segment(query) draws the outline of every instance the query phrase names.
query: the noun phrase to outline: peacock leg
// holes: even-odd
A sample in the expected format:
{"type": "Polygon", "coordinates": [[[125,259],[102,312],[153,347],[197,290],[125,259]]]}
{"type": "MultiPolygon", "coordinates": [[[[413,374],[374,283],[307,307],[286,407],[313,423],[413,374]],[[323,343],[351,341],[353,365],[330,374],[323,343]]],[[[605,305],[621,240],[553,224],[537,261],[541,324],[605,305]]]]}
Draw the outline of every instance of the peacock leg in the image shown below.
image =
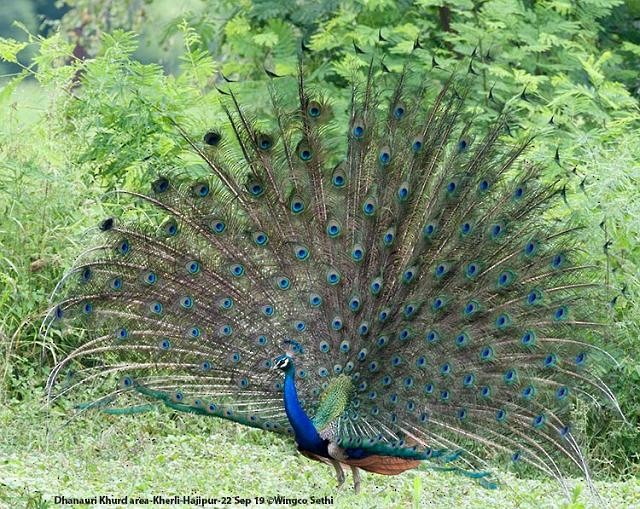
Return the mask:
{"type": "Polygon", "coordinates": [[[338,487],[342,486],[345,481],[345,475],[341,465],[338,461],[334,460],[330,460],[335,469],[337,478],[337,487],[338,487]]]}
{"type": "Polygon", "coordinates": [[[354,466],[350,466],[353,474],[354,488],[355,493],[358,494],[360,491],[360,482],[361,480],[358,468],[354,466]]]}

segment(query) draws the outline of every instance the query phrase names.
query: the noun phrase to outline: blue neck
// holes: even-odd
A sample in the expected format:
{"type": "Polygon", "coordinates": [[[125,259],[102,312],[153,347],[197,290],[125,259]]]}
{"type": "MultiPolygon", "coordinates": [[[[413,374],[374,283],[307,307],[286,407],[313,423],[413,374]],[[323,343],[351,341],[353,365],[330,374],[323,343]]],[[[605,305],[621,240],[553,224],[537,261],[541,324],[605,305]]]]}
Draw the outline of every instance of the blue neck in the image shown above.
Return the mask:
{"type": "Polygon", "coordinates": [[[290,423],[294,431],[296,441],[301,449],[319,454],[326,455],[326,443],[319,435],[312,422],[306,414],[299,402],[295,385],[295,369],[291,362],[290,365],[285,371],[284,394],[284,404],[286,413],[290,423]]]}

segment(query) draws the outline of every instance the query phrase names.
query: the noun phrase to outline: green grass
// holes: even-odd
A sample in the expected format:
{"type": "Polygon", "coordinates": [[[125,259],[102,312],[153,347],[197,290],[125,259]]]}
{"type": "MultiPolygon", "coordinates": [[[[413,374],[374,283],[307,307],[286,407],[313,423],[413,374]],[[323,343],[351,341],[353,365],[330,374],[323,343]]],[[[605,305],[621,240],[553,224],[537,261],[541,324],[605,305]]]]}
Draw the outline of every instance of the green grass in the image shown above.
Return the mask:
{"type": "MultiPolygon", "coordinates": [[[[65,415],[56,408],[50,414],[36,399],[24,402],[11,401],[0,412],[0,486],[0,507],[59,507],[52,502],[54,496],[83,497],[104,495],[117,496],[197,495],[209,497],[237,496],[247,499],[280,495],[290,497],[333,496],[333,507],[366,508],[407,508],[411,507],[464,508],[570,508],[597,507],[580,482],[572,481],[570,486],[575,486],[573,501],[563,501],[558,485],[550,480],[523,480],[506,473],[504,486],[496,490],[486,490],[470,480],[455,475],[424,471],[412,471],[393,477],[364,473],[361,495],[352,492],[350,476],[343,488],[337,489],[331,468],[300,456],[292,444],[269,433],[250,429],[216,419],[161,411],[133,416],[114,416],[92,413],[63,426],[65,415]]],[[[624,482],[596,482],[599,491],[612,508],[640,507],[640,479],[624,482]]]]}

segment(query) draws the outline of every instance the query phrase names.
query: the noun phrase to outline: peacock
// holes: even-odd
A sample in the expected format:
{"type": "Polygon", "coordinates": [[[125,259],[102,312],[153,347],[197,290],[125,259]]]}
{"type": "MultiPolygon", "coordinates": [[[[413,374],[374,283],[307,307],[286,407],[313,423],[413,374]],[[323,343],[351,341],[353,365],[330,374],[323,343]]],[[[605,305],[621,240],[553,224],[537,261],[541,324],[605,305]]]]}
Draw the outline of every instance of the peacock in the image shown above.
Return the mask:
{"type": "Polygon", "coordinates": [[[307,82],[302,56],[296,76],[270,75],[263,94],[269,105],[266,115],[243,104],[229,79],[220,90],[224,122],[197,133],[167,115],[177,136],[206,171],[205,178],[190,178],[190,173],[159,169],[145,191],[118,190],[118,197],[131,199],[140,212],[132,221],[110,216],[95,227],[96,239],[59,283],[45,325],[82,333],[80,344],[53,368],[47,385],[50,401],[78,392],[92,399],[77,408],[115,413],[136,412],[157,404],[181,412],[216,417],[293,438],[300,454],[333,467],[341,486],[350,467],[356,492],[361,486],[360,470],[391,476],[422,465],[471,477],[490,489],[498,484],[496,467],[520,464],[556,478],[566,492],[565,474],[573,468],[590,483],[590,473],[572,427],[572,410],[577,399],[618,405],[601,374],[616,362],[602,347],[607,331],[601,269],[586,256],[579,225],[549,217],[548,211],[565,191],[563,182],[541,178],[542,168],[525,158],[535,136],[510,137],[508,107],[487,126],[478,125],[465,100],[475,85],[472,73],[453,72],[436,90],[430,76],[409,66],[395,72],[375,57],[351,85],[350,101],[342,110],[320,84],[307,82]],[[282,80],[294,80],[294,98],[283,93],[282,80]]]}

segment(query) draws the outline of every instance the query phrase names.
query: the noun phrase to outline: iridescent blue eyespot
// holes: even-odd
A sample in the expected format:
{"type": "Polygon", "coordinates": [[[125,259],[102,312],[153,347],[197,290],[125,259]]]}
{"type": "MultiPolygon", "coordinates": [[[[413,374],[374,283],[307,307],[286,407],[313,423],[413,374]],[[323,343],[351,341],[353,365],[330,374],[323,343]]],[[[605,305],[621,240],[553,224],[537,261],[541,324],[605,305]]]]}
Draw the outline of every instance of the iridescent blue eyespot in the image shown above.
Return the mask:
{"type": "Polygon", "coordinates": [[[553,269],[558,269],[563,267],[565,263],[566,259],[565,255],[561,253],[557,254],[552,258],[551,265],[553,269]]]}
{"type": "Polygon", "coordinates": [[[507,417],[507,413],[506,410],[502,409],[499,409],[496,413],[495,417],[498,422],[503,422],[505,421],[507,417]]]}
{"type": "Polygon", "coordinates": [[[126,339],[129,335],[127,328],[123,327],[118,329],[117,329],[115,334],[118,339],[126,339]]]}
{"type": "Polygon", "coordinates": [[[221,298],[218,302],[219,307],[226,310],[227,309],[231,309],[233,306],[233,301],[230,297],[221,298]]]}
{"type": "Polygon", "coordinates": [[[335,331],[341,330],[343,326],[343,322],[341,318],[339,317],[334,317],[332,321],[331,320],[331,325],[332,329],[337,330],[335,331]]]}
{"type": "Polygon", "coordinates": [[[535,416],[532,422],[532,423],[535,428],[539,428],[543,427],[546,422],[546,418],[544,414],[540,414],[536,416],[535,416]]]}
{"type": "Polygon", "coordinates": [[[557,399],[560,400],[564,400],[568,397],[569,393],[569,388],[565,386],[562,386],[557,389],[555,394],[557,399]]]}
{"type": "Polygon", "coordinates": [[[150,271],[146,272],[143,279],[146,284],[150,285],[154,285],[157,281],[157,277],[155,273],[150,271]]]}
{"type": "Polygon", "coordinates": [[[293,198],[290,205],[290,209],[294,214],[298,214],[304,211],[305,207],[305,205],[303,201],[299,198],[293,198]]]}
{"type": "Polygon", "coordinates": [[[353,135],[356,139],[360,139],[363,137],[364,133],[364,128],[365,127],[360,124],[356,124],[352,129],[352,133],[353,135]]]}
{"type": "Polygon", "coordinates": [[[335,220],[330,220],[327,225],[326,229],[326,233],[332,238],[335,238],[339,236],[341,232],[341,227],[339,223],[335,220]]]}
{"type": "Polygon", "coordinates": [[[519,199],[523,197],[524,193],[524,188],[523,186],[519,186],[514,190],[513,195],[514,199],[518,200],[519,199]]]}
{"type": "Polygon", "coordinates": [[[124,239],[120,243],[117,247],[118,254],[125,255],[130,251],[130,245],[128,240],[124,239]]]}
{"type": "Polygon", "coordinates": [[[463,311],[465,316],[469,317],[472,316],[478,312],[480,308],[480,306],[478,302],[474,300],[470,300],[465,306],[463,311]]]}
{"type": "Polygon", "coordinates": [[[389,246],[393,243],[395,231],[395,228],[389,228],[385,233],[383,237],[383,242],[385,246],[389,246]]]}
{"type": "Polygon", "coordinates": [[[430,383],[427,383],[424,388],[424,392],[427,394],[433,394],[435,388],[434,384],[430,383]]]}
{"type": "Polygon", "coordinates": [[[450,393],[449,391],[445,389],[440,392],[440,400],[444,402],[448,402],[450,398],[450,393]]]}
{"type": "Polygon", "coordinates": [[[431,239],[434,234],[436,230],[436,224],[434,223],[430,223],[426,225],[425,225],[423,229],[423,236],[426,240],[431,239]]]}
{"type": "Polygon", "coordinates": [[[391,362],[392,366],[396,367],[400,365],[402,362],[402,358],[398,355],[394,355],[393,357],[392,355],[391,362]]]}
{"type": "Polygon", "coordinates": [[[87,282],[92,278],[93,274],[91,268],[87,267],[82,270],[81,275],[81,281],[86,283],[87,282]]]}
{"type": "Polygon", "coordinates": [[[224,232],[226,228],[226,224],[224,221],[217,219],[219,220],[214,220],[211,225],[213,232],[217,234],[220,234],[224,232]]]}
{"type": "Polygon", "coordinates": [[[273,140],[269,135],[263,134],[261,134],[257,136],[257,140],[258,148],[263,151],[266,151],[272,148],[273,144],[273,140]]]}
{"type": "Polygon", "coordinates": [[[371,293],[375,295],[379,294],[382,288],[382,280],[379,276],[372,281],[372,282],[370,286],[371,293]]]}
{"type": "Polygon", "coordinates": [[[307,147],[302,147],[298,152],[298,154],[301,160],[306,162],[312,159],[312,154],[311,150],[307,147]]]}
{"type": "Polygon", "coordinates": [[[319,376],[323,377],[327,377],[329,373],[329,372],[326,367],[322,367],[318,369],[318,372],[319,376]]]}
{"type": "Polygon", "coordinates": [[[412,318],[415,314],[418,308],[416,304],[410,303],[409,303],[404,306],[403,312],[404,316],[408,319],[412,318]]]}
{"type": "Polygon", "coordinates": [[[418,152],[422,149],[423,145],[423,141],[422,137],[418,137],[413,140],[412,144],[412,148],[413,152],[418,152]]]}
{"type": "Polygon", "coordinates": [[[472,374],[468,374],[464,376],[463,381],[463,385],[465,388],[469,388],[473,386],[475,380],[475,376],[472,374]]]}
{"type": "Polygon", "coordinates": [[[494,352],[492,347],[490,346],[484,346],[480,352],[480,359],[483,361],[487,361],[492,360],[494,356],[494,352]]]}
{"type": "Polygon", "coordinates": [[[442,309],[442,306],[443,308],[445,302],[443,298],[441,297],[436,297],[433,301],[432,305],[432,309],[435,311],[442,309]]]}
{"type": "Polygon", "coordinates": [[[527,256],[532,256],[537,253],[538,249],[538,244],[536,241],[532,240],[528,242],[524,245],[523,251],[526,257],[527,256]]]}
{"type": "Polygon", "coordinates": [[[229,336],[232,334],[233,330],[231,326],[227,324],[228,325],[224,325],[219,328],[219,331],[222,336],[229,336]]]}
{"type": "Polygon", "coordinates": [[[362,362],[363,361],[364,361],[367,355],[368,351],[366,348],[364,348],[360,350],[357,355],[357,359],[362,362]]]}
{"type": "Polygon", "coordinates": [[[279,289],[283,290],[287,290],[290,288],[291,284],[290,280],[286,277],[279,277],[276,279],[276,283],[279,289]]]}
{"type": "Polygon", "coordinates": [[[582,352],[575,356],[575,364],[580,367],[584,366],[586,362],[587,358],[587,354],[584,352],[582,352]]]}
{"type": "Polygon", "coordinates": [[[484,192],[485,192],[489,189],[490,185],[489,181],[485,179],[483,179],[479,182],[478,187],[479,191],[484,192]]]}
{"type": "Polygon", "coordinates": [[[497,286],[502,289],[506,288],[512,284],[515,280],[515,273],[509,270],[505,270],[499,274],[497,281],[497,286]]]}
{"type": "Polygon", "coordinates": [[[234,264],[230,266],[230,271],[232,275],[236,277],[240,277],[244,275],[244,269],[243,265],[239,264],[234,264]]]}
{"type": "Polygon", "coordinates": [[[341,278],[340,273],[334,269],[329,269],[326,274],[326,282],[331,285],[335,285],[339,283],[341,278]]]}
{"type": "Polygon", "coordinates": [[[467,222],[463,222],[460,227],[460,231],[463,236],[466,236],[470,234],[472,230],[472,226],[471,223],[467,222]]]}
{"type": "Polygon", "coordinates": [[[382,323],[386,321],[389,318],[391,310],[388,308],[384,308],[379,312],[378,317],[378,321],[382,323]]]}
{"type": "Polygon", "coordinates": [[[517,382],[517,372],[513,369],[509,369],[504,373],[503,377],[503,381],[508,385],[511,385],[517,382]]]}
{"type": "Polygon", "coordinates": [[[529,347],[534,346],[536,341],[536,335],[534,331],[528,330],[522,335],[521,340],[522,345],[529,347]]]}
{"type": "Polygon", "coordinates": [[[340,188],[344,187],[346,183],[346,179],[344,175],[340,173],[337,173],[333,175],[332,179],[332,183],[335,187],[340,188]]]}
{"type": "Polygon", "coordinates": [[[541,303],[542,299],[542,294],[540,290],[536,289],[535,289],[531,291],[530,291],[526,298],[526,303],[530,305],[539,304],[541,303]]]}
{"type": "Polygon", "coordinates": [[[461,408],[457,411],[457,415],[458,419],[462,421],[466,419],[467,415],[467,410],[463,408],[461,408]]]}
{"type": "Polygon", "coordinates": [[[169,350],[171,347],[171,341],[165,338],[160,343],[160,348],[164,350],[169,350]]]}
{"type": "Polygon", "coordinates": [[[111,282],[110,287],[115,290],[120,290],[122,287],[122,279],[119,277],[115,277],[111,282]]]}
{"type": "Polygon", "coordinates": [[[511,318],[509,314],[504,313],[499,315],[496,319],[495,323],[497,328],[501,330],[503,330],[510,326],[512,322],[511,318]]]}
{"type": "Polygon", "coordinates": [[[496,223],[497,224],[493,224],[490,228],[490,235],[493,240],[497,239],[501,237],[504,231],[504,227],[500,224],[496,223]]]}
{"type": "Polygon", "coordinates": [[[385,386],[389,386],[391,384],[392,380],[392,379],[389,375],[385,375],[382,380],[382,384],[385,386]]]}
{"type": "Polygon", "coordinates": [[[450,181],[447,185],[447,191],[449,194],[454,193],[457,188],[457,183],[454,181],[450,181]]]}
{"type": "Polygon", "coordinates": [[[315,118],[319,117],[321,113],[322,108],[319,102],[315,101],[310,101],[307,107],[307,112],[310,117],[315,118]]]}
{"type": "Polygon", "coordinates": [[[91,314],[93,311],[93,304],[90,302],[85,302],[82,308],[83,313],[86,314],[91,314]]]}
{"type": "Polygon", "coordinates": [[[491,397],[491,388],[488,386],[482,386],[480,390],[480,396],[485,399],[487,399],[491,397]]]}
{"type": "Polygon", "coordinates": [[[169,189],[169,183],[168,179],[164,177],[160,177],[152,183],[152,187],[155,193],[161,194],[165,192],[169,189]]]}
{"type": "Polygon", "coordinates": [[[562,306],[558,308],[557,308],[554,313],[554,319],[557,321],[563,321],[567,319],[568,317],[568,309],[566,306],[562,306]]]}
{"type": "Polygon", "coordinates": [[[302,246],[296,246],[294,249],[295,255],[298,260],[303,261],[309,258],[309,251],[306,247],[302,246]]]}
{"type": "Polygon", "coordinates": [[[389,337],[384,335],[377,338],[377,345],[380,347],[385,346],[388,342],[389,337]]]}
{"type": "Polygon", "coordinates": [[[403,271],[402,278],[402,282],[406,284],[412,282],[415,278],[417,272],[417,268],[413,266],[409,267],[403,271]]]}
{"type": "Polygon", "coordinates": [[[252,182],[248,184],[247,188],[252,196],[257,198],[262,196],[264,194],[265,190],[262,184],[258,182],[252,182]]]}
{"type": "Polygon", "coordinates": [[[355,312],[359,310],[361,305],[360,299],[356,296],[353,296],[349,301],[349,309],[353,312],[355,312]]]}
{"type": "Polygon", "coordinates": [[[195,274],[199,273],[201,269],[201,265],[198,261],[192,260],[194,261],[187,262],[186,266],[185,264],[185,269],[191,274],[195,274]]]}
{"type": "Polygon", "coordinates": [[[521,393],[523,398],[526,400],[530,400],[534,398],[536,394],[536,388],[532,385],[528,385],[523,389],[521,393]]]}
{"type": "Polygon", "coordinates": [[[193,195],[200,198],[202,198],[206,197],[209,193],[209,188],[208,184],[204,183],[196,183],[192,188],[193,195]]]}
{"type": "Polygon", "coordinates": [[[543,360],[543,366],[546,368],[551,368],[556,366],[558,361],[556,354],[550,353],[545,356],[543,360]]]}
{"type": "Polygon", "coordinates": [[[180,306],[185,309],[190,309],[192,308],[194,304],[193,299],[189,296],[185,296],[180,299],[180,306]]]}
{"type": "Polygon", "coordinates": [[[404,116],[405,112],[405,108],[401,105],[397,105],[393,110],[393,115],[396,119],[400,119],[404,116]]]}
{"type": "Polygon", "coordinates": [[[420,368],[424,367],[426,364],[426,359],[424,356],[420,356],[416,361],[416,366],[420,368]]]}
{"type": "Polygon", "coordinates": [[[362,209],[364,213],[366,216],[370,216],[374,215],[376,208],[376,203],[374,199],[370,197],[368,198],[367,198],[363,204],[362,209]]]}
{"type": "Polygon", "coordinates": [[[440,374],[444,376],[448,375],[451,373],[452,369],[451,365],[448,363],[444,363],[440,368],[440,374]]]}
{"type": "Polygon", "coordinates": [[[257,337],[256,342],[261,346],[263,346],[267,344],[267,338],[265,335],[261,335],[257,337]]]}
{"type": "Polygon", "coordinates": [[[384,148],[380,150],[379,155],[379,161],[382,166],[384,166],[388,165],[391,160],[391,154],[389,149],[388,148],[384,148]]]}
{"type": "Polygon", "coordinates": [[[397,193],[397,197],[399,201],[403,202],[407,200],[409,196],[410,192],[410,190],[408,182],[403,182],[398,189],[397,193]]]}
{"type": "Polygon", "coordinates": [[[364,251],[363,247],[359,244],[356,244],[353,249],[351,253],[351,258],[356,262],[361,262],[364,256],[364,251]]]}
{"type": "Polygon", "coordinates": [[[309,297],[309,302],[310,306],[315,308],[319,307],[322,303],[322,298],[317,294],[311,294],[309,297]]]}
{"type": "Polygon", "coordinates": [[[267,234],[265,232],[259,231],[258,232],[254,232],[252,235],[252,239],[255,244],[259,246],[265,246],[268,242],[269,239],[267,234]]]}
{"type": "Polygon", "coordinates": [[[330,348],[330,346],[328,342],[323,340],[323,341],[320,342],[319,347],[320,351],[324,353],[325,353],[329,352],[330,348]]]}
{"type": "Polygon", "coordinates": [[[472,278],[476,277],[479,272],[479,267],[478,263],[474,262],[471,262],[466,265],[465,269],[465,273],[466,277],[471,278],[472,278]]]}
{"type": "Polygon", "coordinates": [[[193,327],[189,329],[189,335],[194,338],[199,337],[201,334],[201,332],[199,328],[197,327],[193,327]]]}
{"type": "Polygon", "coordinates": [[[457,347],[461,348],[466,346],[468,345],[470,341],[470,337],[468,333],[466,332],[462,332],[456,336],[455,342],[457,347]]]}
{"type": "Polygon", "coordinates": [[[261,310],[264,316],[270,317],[273,316],[274,312],[274,310],[273,306],[269,305],[266,305],[262,306],[261,310]]]}
{"type": "Polygon", "coordinates": [[[201,365],[201,369],[204,371],[207,371],[211,369],[211,363],[208,361],[203,361],[201,365]]]}

